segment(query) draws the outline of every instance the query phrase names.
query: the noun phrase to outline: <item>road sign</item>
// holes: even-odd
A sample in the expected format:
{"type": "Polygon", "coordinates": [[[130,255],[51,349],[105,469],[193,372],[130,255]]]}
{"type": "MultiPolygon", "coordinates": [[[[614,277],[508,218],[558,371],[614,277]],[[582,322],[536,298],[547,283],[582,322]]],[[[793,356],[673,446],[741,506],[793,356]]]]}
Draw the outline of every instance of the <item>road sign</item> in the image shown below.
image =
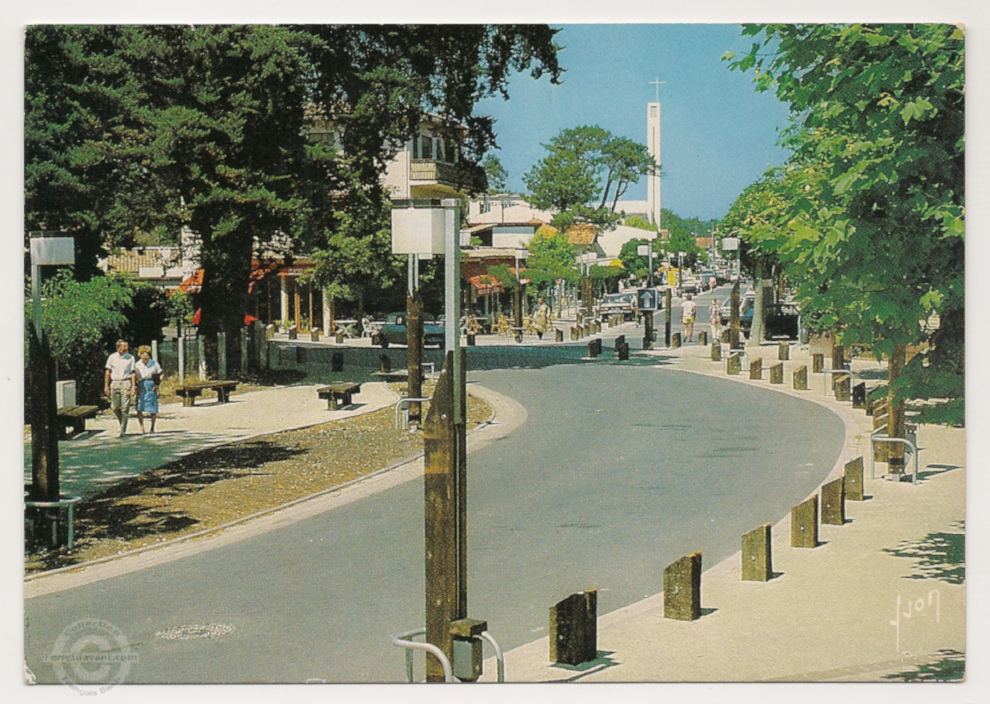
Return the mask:
{"type": "Polygon", "coordinates": [[[658,291],[654,288],[642,288],[637,290],[637,306],[640,311],[656,311],[658,308],[658,291]]]}

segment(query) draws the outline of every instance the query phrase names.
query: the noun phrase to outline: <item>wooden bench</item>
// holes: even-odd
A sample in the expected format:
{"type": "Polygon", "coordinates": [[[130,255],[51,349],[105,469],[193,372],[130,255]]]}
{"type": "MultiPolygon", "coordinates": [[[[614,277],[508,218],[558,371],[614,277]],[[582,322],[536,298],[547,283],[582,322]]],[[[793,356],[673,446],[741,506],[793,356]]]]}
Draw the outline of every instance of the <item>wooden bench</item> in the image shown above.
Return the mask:
{"type": "Polygon", "coordinates": [[[57,415],[59,435],[60,439],[67,439],[69,436],[68,428],[72,428],[72,434],[80,433],[85,431],[85,420],[96,417],[98,410],[98,406],[67,406],[57,410],[57,415]]]}
{"type": "Polygon", "coordinates": [[[206,381],[204,382],[195,382],[186,384],[176,389],[175,393],[183,399],[183,407],[194,407],[195,398],[199,396],[206,390],[216,390],[218,403],[225,403],[229,402],[230,393],[236,389],[238,381],[206,381]]]}
{"type": "Polygon", "coordinates": [[[360,392],[361,384],[349,382],[336,382],[317,390],[319,398],[327,400],[328,404],[328,410],[337,410],[339,400],[339,407],[345,407],[352,404],[352,396],[360,392]]]}

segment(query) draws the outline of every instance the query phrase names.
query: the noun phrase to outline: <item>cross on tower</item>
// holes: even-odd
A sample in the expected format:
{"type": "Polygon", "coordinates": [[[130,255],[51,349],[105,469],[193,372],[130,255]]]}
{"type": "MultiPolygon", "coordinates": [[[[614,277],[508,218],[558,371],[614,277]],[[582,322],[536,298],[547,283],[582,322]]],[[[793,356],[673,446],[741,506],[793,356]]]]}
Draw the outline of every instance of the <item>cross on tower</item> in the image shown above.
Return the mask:
{"type": "Polygon", "coordinates": [[[664,81],[656,80],[652,81],[648,83],[655,85],[656,93],[656,97],[655,102],[659,102],[659,85],[667,83],[664,81]]]}

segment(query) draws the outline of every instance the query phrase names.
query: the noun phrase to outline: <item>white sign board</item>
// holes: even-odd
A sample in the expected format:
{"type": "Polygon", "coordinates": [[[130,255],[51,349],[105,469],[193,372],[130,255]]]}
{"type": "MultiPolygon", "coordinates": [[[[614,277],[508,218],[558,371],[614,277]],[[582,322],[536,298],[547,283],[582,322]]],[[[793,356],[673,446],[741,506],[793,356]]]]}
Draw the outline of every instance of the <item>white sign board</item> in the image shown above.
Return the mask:
{"type": "Polygon", "coordinates": [[[72,237],[32,237],[30,241],[30,249],[31,261],[33,265],[75,265],[75,258],[74,241],[72,237]]]}
{"type": "Polygon", "coordinates": [[[726,251],[735,251],[739,249],[739,238],[735,237],[727,237],[722,239],[722,249],[726,251]]]}
{"type": "Polygon", "coordinates": [[[445,211],[440,208],[393,208],[392,213],[392,254],[444,254],[445,211]]]}
{"type": "Polygon", "coordinates": [[[637,254],[641,256],[648,256],[650,251],[650,245],[645,244],[637,245],[637,254]]]}

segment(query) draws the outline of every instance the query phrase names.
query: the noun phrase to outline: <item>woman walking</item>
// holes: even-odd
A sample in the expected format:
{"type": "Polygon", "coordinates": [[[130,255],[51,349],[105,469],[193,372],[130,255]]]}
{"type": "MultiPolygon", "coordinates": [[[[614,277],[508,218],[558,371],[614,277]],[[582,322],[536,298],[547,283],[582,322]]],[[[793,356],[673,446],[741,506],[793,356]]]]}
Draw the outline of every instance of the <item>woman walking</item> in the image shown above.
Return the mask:
{"type": "Polygon", "coordinates": [[[151,347],[143,345],[138,348],[139,359],[135,366],[137,377],[137,399],[136,406],[137,416],[142,433],[145,433],[144,414],[148,413],[150,417],[150,432],[154,434],[158,411],[159,386],[165,374],[157,362],[151,359],[151,347]]]}

